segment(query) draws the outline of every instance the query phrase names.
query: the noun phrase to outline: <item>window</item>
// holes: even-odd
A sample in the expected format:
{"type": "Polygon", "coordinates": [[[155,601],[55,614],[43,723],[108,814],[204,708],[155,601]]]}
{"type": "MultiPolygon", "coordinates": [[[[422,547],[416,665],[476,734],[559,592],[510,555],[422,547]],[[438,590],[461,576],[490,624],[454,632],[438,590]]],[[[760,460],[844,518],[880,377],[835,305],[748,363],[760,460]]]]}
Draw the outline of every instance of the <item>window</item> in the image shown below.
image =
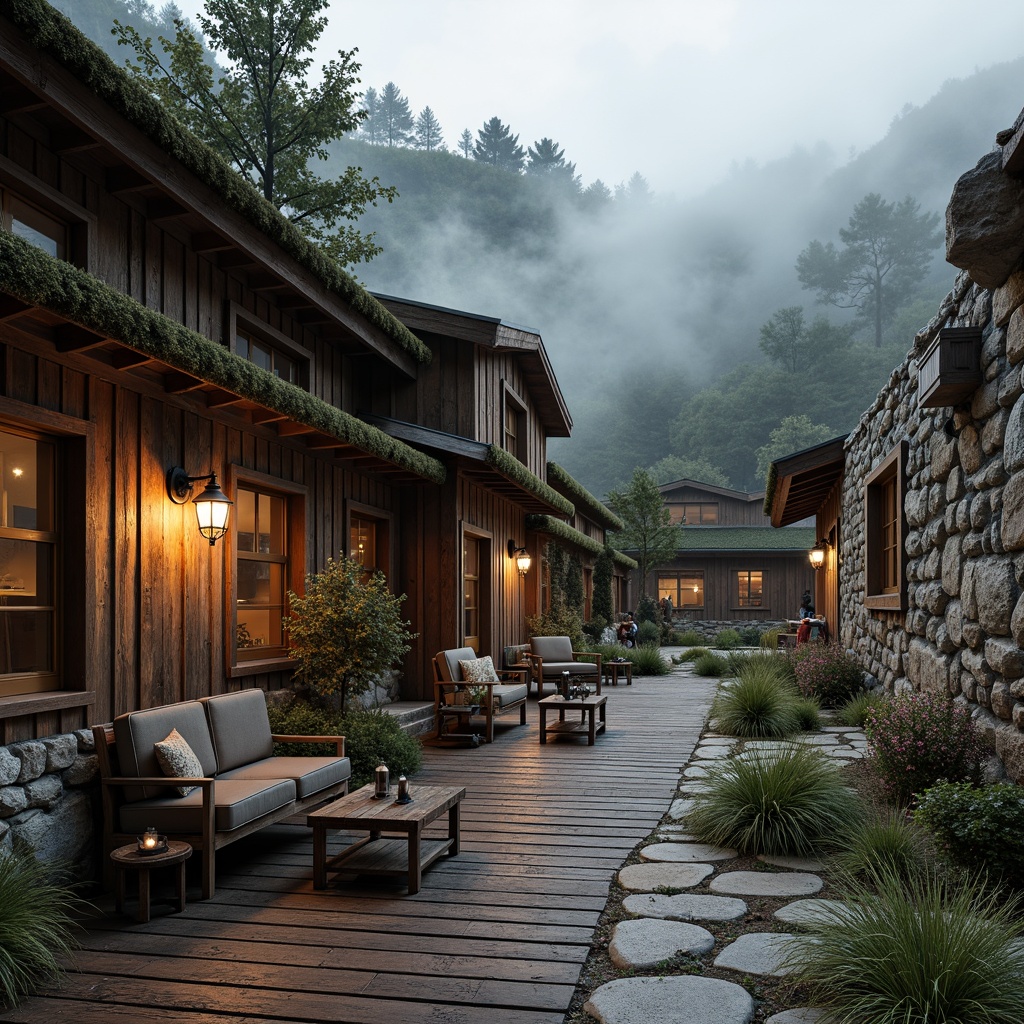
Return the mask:
{"type": "Polygon", "coordinates": [[[463,614],[464,618],[463,629],[463,643],[479,654],[481,647],[481,553],[482,543],[479,538],[466,534],[463,539],[463,614]]]}
{"type": "Polygon", "coordinates": [[[55,444],[0,428],[0,697],[57,689],[57,623],[56,608],[58,541],[55,519],[55,444]]]}
{"type": "Polygon", "coordinates": [[[904,513],[905,486],[905,468],[909,444],[902,440],[868,476],[865,491],[865,553],[866,575],[865,608],[896,611],[907,610],[904,557],[906,534],[906,521],[904,513]]]}
{"type": "Polygon", "coordinates": [[[675,610],[684,612],[704,609],[704,575],[702,571],[694,571],[658,576],[658,600],[667,597],[671,598],[675,610]]]}
{"type": "Polygon", "coordinates": [[[5,190],[2,194],[2,210],[0,216],[4,229],[10,231],[58,259],[64,259],[67,253],[68,229],[66,224],[42,210],[5,190]]]}
{"type": "Polygon", "coordinates": [[[349,557],[359,562],[365,568],[367,575],[378,570],[387,577],[391,577],[390,556],[390,517],[376,513],[354,503],[349,503],[349,557]]]}
{"type": "Polygon", "coordinates": [[[677,524],[681,523],[687,526],[717,525],[719,521],[719,503],[697,503],[693,502],[685,503],[674,502],[668,504],[672,523],[677,524]]]}
{"type": "Polygon", "coordinates": [[[503,393],[503,434],[502,447],[520,461],[525,463],[527,458],[526,431],[526,409],[525,405],[516,393],[506,383],[503,393]]]}
{"type": "Polygon", "coordinates": [[[43,182],[32,178],[23,167],[0,154],[0,228],[14,233],[53,257],[64,260],[86,269],[91,265],[89,248],[94,239],[95,216],[43,182]]]}
{"type": "Polygon", "coordinates": [[[232,603],[230,647],[232,676],[260,670],[257,666],[269,661],[289,659],[283,621],[288,612],[287,591],[301,591],[305,571],[304,540],[306,534],[304,488],[233,467],[230,471],[233,492],[232,527],[234,566],[230,596],[232,603]]]}
{"type": "Polygon", "coordinates": [[[228,334],[231,350],[239,356],[286,381],[309,391],[311,373],[311,355],[307,350],[283,334],[263,322],[236,303],[228,303],[228,334]]]}
{"type": "Polygon", "coordinates": [[[738,596],[738,608],[760,608],[764,606],[763,583],[763,572],[759,570],[741,570],[737,572],[738,596]]]}

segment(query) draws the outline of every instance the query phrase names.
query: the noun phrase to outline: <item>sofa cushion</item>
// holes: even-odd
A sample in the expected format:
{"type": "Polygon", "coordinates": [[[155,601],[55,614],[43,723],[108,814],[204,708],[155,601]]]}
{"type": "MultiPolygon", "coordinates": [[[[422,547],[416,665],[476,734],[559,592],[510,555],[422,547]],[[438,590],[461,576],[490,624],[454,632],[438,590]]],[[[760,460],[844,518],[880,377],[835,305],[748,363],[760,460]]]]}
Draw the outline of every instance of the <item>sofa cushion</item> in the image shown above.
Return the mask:
{"type": "Polygon", "coordinates": [[[549,660],[560,662],[573,662],[573,652],[571,640],[568,636],[547,636],[545,637],[532,637],[531,642],[531,650],[533,654],[543,659],[545,663],[549,660]]]}
{"type": "Polygon", "coordinates": [[[460,661],[476,660],[477,652],[471,646],[440,652],[439,658],[442,662],[441,669],[447,672],[446,677],[448,681],[457,682],[462,681],[460,661]]]}
{"type": "Polygon", "coordinates": [[[272,756],[232,770],[218,777],[218,786],[221,779],[254,781],[286,778],[294,781],[298,798],[302,799],[349,779],[351,775],[351,763],[349,758],[306,756],[272,756]]]}
{"type": "Polygon", "coordinates": [[[235,692],[202,699],[201,702],[205,708],[210,732],[217,758],[218,773],[223,773],[273,755],[273,741],[267,713],[266,697],[262,689],[251,688],[235,692]]]}
{"type": "MultiPolygon", "coordinates": [[[[146,776],[155,777],[164,775],[156,756],[155,744],[165,739],[173,729],[177,729],[199,759],[204,777],[215,776],[218,765],[203,706],[199,701],[190,701],[124,714],[114,719],[113,728],[117,749],[120,774],[124,776],[146,776]]],[[[162,789],[138,787],[125,787],[125,798],[131,801],[165,796],[167,791],[162,789]]]]}
{"type": "Polygon", "coordinates": [[[554,676],[559,676],[564,672],[568,672],[572,675],[591,676],[597,676],[597,667],[596,663],[571,661],[567,662],[550,662],[544,659],[543,666],[543,677],[548,678],[554,676]]]}
{"type": "MultiPolygon", "coordinates": [[[[170,734],[163,740],[155,744],[156,757],[165,775],[176,778],[200,778],[204,775],[201,763],[192,749],[176,729],[172,729],[170,734]]],[[[178,786],[176,792],[181,796],[186,796],[196,787],[192,785],[178,786]]]]}
{"type": "Polygon", "coordinates": [[[516,684],[512,685],[496,685],[492,688],[492,692],[499,708],[507,707],[519,701],[527,698],[529,690],[527,684],[516,684]]]}
{"type": "Polygon", "coordinates": [[[460,660],[459,664],[463,681],[468,683],[477,684],[493,682],[498,683],[499,679],[490,656],[486,656],[476,659],[460,660]]]}
{"type": "MultiPolygon", "coordinates": [[[[296,785],[290,778],[266,781],[250,780],[219,780],[214,784],[215,826],[216,831],[230,831],[271,812],[286,806],[295,799],[296,785]]],[[[202,834],[202,790],[197,788],[185,797],[163,797],[127,803],[120,808],[120,824],[122,832],[139,834],[151,825],[166,834],[202,834]]]]}

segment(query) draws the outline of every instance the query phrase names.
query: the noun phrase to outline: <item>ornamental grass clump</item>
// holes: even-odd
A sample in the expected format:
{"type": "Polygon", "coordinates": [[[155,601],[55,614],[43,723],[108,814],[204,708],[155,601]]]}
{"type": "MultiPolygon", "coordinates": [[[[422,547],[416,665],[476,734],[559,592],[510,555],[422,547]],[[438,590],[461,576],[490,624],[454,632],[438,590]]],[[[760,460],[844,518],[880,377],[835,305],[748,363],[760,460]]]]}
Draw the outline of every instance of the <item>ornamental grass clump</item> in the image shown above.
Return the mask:
{"type": "Polygon", "coordinates": [[[627,652],[627,656],[632,663],[636,674],[642,676],[652,676],[665,675],[671,673],[671,667],[662,655],[659,646],[653,642],[649,644],[641,644],[627,652]]]}
{"type": "Polygon", "coordinates": [[[799,645],[792,655],[793,668],[797,685],[806,696],[816,697],[823,707],[832,708],[841,706],[863,689],[863,672],[858,663],[837,643],[812,642],[799,645]]]}
{"type": "Polygon", "coordinates": [[[676,644],[690,647],[701,646],[704,642],[702,635],[696,631],[691,629],[676,634],[675,639],[676,644]]]}
{"type": "Polygon", "coordinates": [[[913,820],[933,835],[940,849],[952,864],[973,872],[985,872],[991,880],[1019,889],[1024,889],[1024,788],[1010,783],[1002,783],[976,788],[966,783],[947,782],[928,789],[921,795],[913,820]]]}
{"type": "Polygon", "coordinates": [[[918,826],[908,821],[906,814],[900,809],[884,806],[871,806],[861,820],[854,822],[842,834],[839,851],[835,856],[835,865],[846,877],[872,877],[887,873],[903,879],[911,879],[921,876],[930,864],[930,846],[925,832],[918,826]]]}
{"type": "Polygon", "coordinates": [[[733,650],[741,646],[743,642],[739,632],[731,628],[727,628],[720,631],[715,638],[714,645],[717,649],[724,650],[733,650]]]}
{"type": "Polygon", "coordinates": [[[732,683],[720,689],[714,701],[711,713],[718,731],[733,736],[749,738],[774,738],[790,736],[801,729],[801,719],[796,706],[797,693],[768,672],[747,670],[732,683]]]}
{"type": "Polygon", "coordinates": [[[712,653],[705,647],[699,646],[695,646],[677,655],[672,656],[673,663],[679,665],[694,661],[703,656],[712,653]]]}
{"type": "Polygon", "coordinates": [[[883,698],[881,692],[877,690],[861,692],[849,700],[838,709],[836,717],[841,724],[856,728],[864,728],[869,710],[880,702],[883,698]]]}
{"type": "Polygon", "coordinates": [[[737,849],[740,853],[785,856],[809,856],[833,844],[841,831],[860,815],[857,798],[844,784],[836,766],[813,748],[796,747],[771,754],[761,753],[731,759],[708,769],[706,789],[696,796],[694,808],[687,817],[688,828],[704,842],[737,849]]]}
{"type": "Polygon", "coordinates": [[[827,904],[791,943],[788,957],[789,979],[808,988],[809,1003],[826,1011],[824,1019],[841,1024],[1019,1024],[1024,1018],[1024,952],[1020,896],[1009,899],[987,891],[982,879],[945,880],[931,873],[909,879],[893,872],[880,872],[864,882],[849,882],[844,903],[836,908],[827,904]]]}
{"type": "Polygon", "coordinates": [[[720,677],[726,674],[728,670],[728,661],[712,652],[708,651],[693,660],[694,674],[706,677],[720,677]]]}
{"type": "Polygon", "coordinates": [[[951,782],[978,782],[984,749],[968,707],[941,694],[916,692],[896,696],[882,701],[868,711],[865,729],[870,746],[869,762],[890,800],[901,805],[909,804],[914,796],[944,780],[951,782]]]}
{"type": "Polygon", "coordinates": [[[74,935],[75,925],[71,914],[79,901],[71,888],[57,883],[48,875],[48,868],[27,854],[0,854],[0,1005],[11,1007],[62,973],[66,959],[77,944],[74,935]]]}

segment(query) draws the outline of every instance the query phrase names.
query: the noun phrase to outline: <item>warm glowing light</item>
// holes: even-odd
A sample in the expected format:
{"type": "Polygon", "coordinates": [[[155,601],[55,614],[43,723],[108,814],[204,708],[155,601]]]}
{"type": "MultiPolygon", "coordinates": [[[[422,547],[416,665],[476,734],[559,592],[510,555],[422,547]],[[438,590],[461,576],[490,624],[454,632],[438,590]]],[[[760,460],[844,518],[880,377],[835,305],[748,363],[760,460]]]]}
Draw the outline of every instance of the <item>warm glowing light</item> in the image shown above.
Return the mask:
{"type": "Polygon", "coordinates": [[[12,468],[12,473],[14,477],[19,478],[23,475],[23,469],[16,467],[12,468]]]}

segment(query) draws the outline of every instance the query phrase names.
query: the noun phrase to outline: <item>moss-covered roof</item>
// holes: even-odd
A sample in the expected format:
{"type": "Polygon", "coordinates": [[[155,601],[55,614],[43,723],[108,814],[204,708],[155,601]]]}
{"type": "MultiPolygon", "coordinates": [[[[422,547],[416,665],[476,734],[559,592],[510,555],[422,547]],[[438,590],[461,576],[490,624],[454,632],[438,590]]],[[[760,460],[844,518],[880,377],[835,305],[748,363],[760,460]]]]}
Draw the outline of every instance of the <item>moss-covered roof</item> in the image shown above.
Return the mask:
{"type": "Polygon", "coordinates": [[[727,527],[704,526],[685,528],[679,531],[678,551],[805,551],[815,545],[817,539],[814,528],[798,527],[775,528],[770,526],[743,526],[727,527]]]}
{"type": "Polygon", "coordinates": [[[568,517],[575,515],[575,508],[573,504],[534,474],[524,465],[503,449],[495,445],[489,445],[486,454],[486,462],[503,475],[568,517]]]}
{"type": "Polygon", "coordinates": [[[614,512],[588,491],[563,468],[550,460],[547,464],[548,481],[565,491],[581,512],[606,529],[620,531],[624,529],[624,524],[614,512]]]}
{"type": "Polygon", "coordinates": [[[139,351],[176,369],[249,400],[397,466],[440,484],[445,479],[444,464],[245,360],[220,345],[119,292],[80,269],[52,257],[13,234],[0,230],[0,289],[32,307],[42,308],[93,332],[139,351]]]}
{"type": "MultiPolygon", "coordinates": [[[[565,523],[547,515],[530,514],[526,518],[527,530],[547,534],[580,548],[594,555],[599,555],[605,549],[605,545],[586,535],[565,523]]],[[[613,562],[627,569],[637,569],[637,562],[628,556],[612,548],[609,548],[613,562]]]]}
{"type": "Polygon", "coordinates": [[[417,361],[426,365],[431,359],[431,350],[270,203],[250,183],[217,154],[191,133],[126,71],[120,68],[98,47],[85,37],[66,17],[42,0],[0,0],[0,14],[14,23],[33,45],[65,67],[86,88],[93,92],[215,192],[228,205],[314,275],[354,311],[384,333],[417,361]]]}
{"type": "Polygon", "coordinates": [[[778,469],[774,462],[769,464],[769,468],[767,473],[765,487],[765,496],[763,504],[764,514],[770,517],[776,488],[778,483],[778,469]]]}

